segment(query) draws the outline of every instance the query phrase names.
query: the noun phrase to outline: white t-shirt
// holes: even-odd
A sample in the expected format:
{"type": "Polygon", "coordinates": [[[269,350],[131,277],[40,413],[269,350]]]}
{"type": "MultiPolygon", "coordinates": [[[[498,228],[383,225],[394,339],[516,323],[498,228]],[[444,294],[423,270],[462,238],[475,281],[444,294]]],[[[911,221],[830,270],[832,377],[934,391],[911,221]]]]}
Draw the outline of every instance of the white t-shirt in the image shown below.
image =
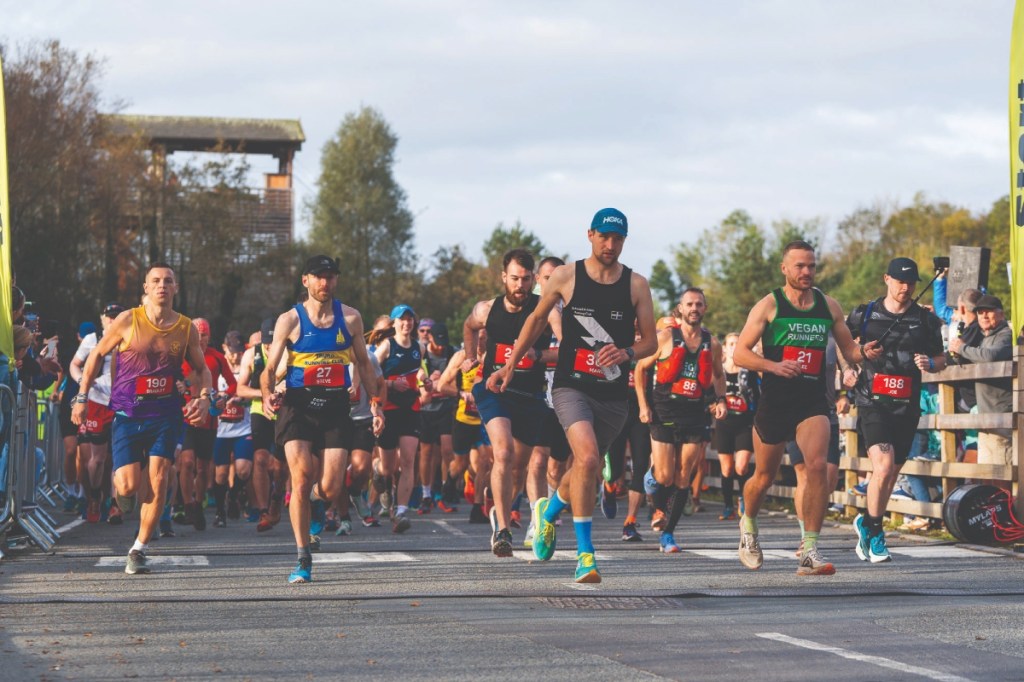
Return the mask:
{"type": "MultiPolygon", "coordinates": [[[[111,388],[111,360],[113,352],[104,356],[102,371],[95,379],[90,388],[88,396],[89,400],[105,406],[109,405],[111,388]]],[[[94,331],[83,338],[79,347],[74,357],[84,363],[99,341],[97,335],[94,331]]]]}
{"type": "MultiPolygon", "coordinates": [[[[226,408],[225,412],[222,412],[218,421],[217,438],[231,438],[247,436],[251,434],[251,426],[249,401],[243,401],[242,404],[233,406],[234,410],[242,409],[242,419],[239,421],[225,421],[224,416],[232,407],[226,408]]],[[[226,381],[222,375],[218,381],[218,392],[222,393],[228,389],[226,381]]],[[[239,371],[234,373],[237,381],[239,371]]]]}

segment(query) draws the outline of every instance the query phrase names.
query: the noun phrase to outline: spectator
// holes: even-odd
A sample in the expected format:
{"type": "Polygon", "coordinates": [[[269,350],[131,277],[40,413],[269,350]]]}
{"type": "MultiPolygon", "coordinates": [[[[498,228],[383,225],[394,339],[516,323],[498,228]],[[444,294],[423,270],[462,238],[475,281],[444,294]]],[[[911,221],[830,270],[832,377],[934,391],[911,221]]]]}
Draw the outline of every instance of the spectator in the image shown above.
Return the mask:
{"type": "MultiPolygon", "coordinates": [[[[991,362],[1012,360],[1013,344],[1012,333],[1005,319],[1002,303],[998,297],[987,295],[980,297],[975,305],[978,324],[984,336],[978,348],[967,346],[962,339],[952,340],[950,350],[958,353],[971,362],[991,362]]],[[[1012,378],[978,380],[975,385],[977,398],[978,412],[983,415],[1012,412],[1012,378]]],[[[1010,465],[1012,461],[1011,433],[1009,429],[987,429],[978,431],[978,464],[1010,465]]],[[[991,482],[995,485],[1006,486],[1006,482],[991,482]]]]}

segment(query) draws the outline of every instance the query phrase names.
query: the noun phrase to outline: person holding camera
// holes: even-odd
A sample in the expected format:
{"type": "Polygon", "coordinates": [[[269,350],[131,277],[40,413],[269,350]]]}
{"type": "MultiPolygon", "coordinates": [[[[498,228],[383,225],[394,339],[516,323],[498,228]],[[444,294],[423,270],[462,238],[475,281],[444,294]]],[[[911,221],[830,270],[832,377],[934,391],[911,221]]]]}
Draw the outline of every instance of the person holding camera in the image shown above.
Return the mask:
{"type": "Polygon", "coordinates": [[[854,524],[858,537],[856,552],[860,560],[875,563],[892,561],[885,542],[882,520],[900,468],[907,457],[916,434],[920,415],[921,372],[940,372],[946,365],[940,320],[912,298],[919,279],[917,263],[911,259],[902,257],[891,260],[884,278],[886,289],[885,296],[855,308],[846,320],[850,332],[861,344],[876,341],[882,346],[882,354],[874,359],[867,357],[860,363],[860,374],[851,394],[859,416],[858,426],[872,467],[872,475],[868,485],[866,514],[857,515],[854,524]]]}

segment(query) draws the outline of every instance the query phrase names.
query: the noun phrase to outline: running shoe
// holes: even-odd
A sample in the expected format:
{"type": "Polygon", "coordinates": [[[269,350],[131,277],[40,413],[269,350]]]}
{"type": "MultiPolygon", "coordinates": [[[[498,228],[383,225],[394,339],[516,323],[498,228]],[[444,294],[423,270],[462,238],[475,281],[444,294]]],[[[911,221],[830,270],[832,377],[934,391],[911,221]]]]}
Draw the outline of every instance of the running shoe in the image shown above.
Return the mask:
{"type": "Polygon", "coordinates": [[[638,533],[635,522],[623,525],[622,536],[622,540],[629,542],[639,542],[643,540],[642,536],[638,533]]]}
{"type": "Polygon", "coordinates": [[[736,520],[737,518],[736,514],[732,507],[725,507],[721,515],[719,515],[719,520],[722,521],[736,520]]]}
{"type": "Polygon", "coordinates": [[[661,552],[668,554],[674,553],[678,553],[682,550],[675,541],[672,533],[662,532],[659,541],[660,546],[659,548],[661,552]]]}
{"type": "Polygon", "coordinates": [[[662,532],[668,523],[668,518],[664,511],[654,510],[651,522],[651,528],[656,532],[662,532]]]}
{"type": "Polygon", "coordinates": [[[296,568],[290,573],[288,580],[290,584],[308,583],[312,581],[311,573],[312,563],[311,559],[304,559],[298,561],[296,568]]]}
{"type": "Polygon", "coordinates": [[[364,527],[379,527],[380,525],[379,521],[371,515],[366,515],[368,516],[361,517],[361,521],[364,527]]]}
{"type": "Polygon", "coordinates": [[[863,482],[849,489],[847,492],[856,496],[866,496],[867,492],[868,482],[863,482]]]}
{"type": "Polygon", "coordinates": [[[138,550],[131,550],[128,554],[125,569],[125,573],[130,575],[143,574],[147,574],[151,572],[147,558],[143,552],[138,550]]]}
{"type": "Polygon", "coordinates": [[[227,507],[227,519],[238,520],[241,516],[241,509],[236,496],[229,496],[227,507]]]}
{"type": "Polygon", "coordinates": [[[513,528],[519,529],[522,527],[521,522],[521,513],[518,511],[512,511],[510,514],[510,527],[513,528]]]}
{"type": "Polygon", "coordinates": [[[914,501],[915,499],[912,494],[908,492],[902,488],[898,487],[893,489],[890,498],[893,499],[901,499],[905,500],[914,501]]]}
{"type": "Polygon", "coordinates": [[[797,571],[797,575],[807,576],[808,575],[833,575],[835,571],[834,565],[823,558],[816,545],[804,550],[801,557],[797,571]]]}
{"type": "Polygon", "coordinates": [[[885,534],[882,532],[871,536],[869,543],[869,558],[871,563],[879,563],[890,562],[892,559],[886,545],[885,534]]]}
{"type": "Polygon", "coordinates": [[[685,516],[690,516],[696,511],[698,511],[699,501],[695,501],[692,495],[687,495],[683,508],[682,513],[685,516]]]}
{"type": "Polygon", "coordinates": [[[370,507],[361,493],[357,493],[350,495],[349,499],[357,514],[361,519],[372,515],[370,507]]]}
{"type": "Polygon", "coordinates": [[[312,535],[318,535],[323,532],[326,519],[326,505],[321,499],[311,500],[310,507],[310,514],[311,518],[310,531],[312,535]]]}
{"type": "MultiPolygon", "coordinates": [[[[536,530],[533,540],[533,549],[535,557],[542,561],[550,560],[554,553],[556,545],[556,530],[554,525],[545,519],[544,515],[549,503],[549,498],[541,497],[535,504],[534,513],[536,519],[536,530]]],[[[577,569],[577,577],[580,574],[577,569]]],[[[592,561],[594,556],[590,555],[592,561]]]]}
{"type": "Polygon", "coordinates": [[[469,520],[469,524],[481,524],[488,523],[488,517],[483,513],[482,505],[474,504],[470,511],[469,520]]]}
{"type": "MultiPolygon", "coordinates": [[[[700,513],[705,511],[705,509],[701,502],[699,498],[692,500],[691,507],[691,513],[700,513]]],[[[684,508],[684,514],[685,512],[685,506],[684,508]]]]}
{"type": "Polygon", "coordinates": [[[123,522],[123,515],[115,500],[111,505],[108,515],[107,522],[110,525],[121,525],[123,522]]]}
{"type": "Polygon", "coordinates": [[[601,505],[602,513],[606,519],[614,519],[617,512],[617,502],[614,489],[609,490],[609,484],[603,483],[601,486],[601,505]]]}
{"type": "Polygon", "coordinates": [[[352,534],[352,521],[347,518],[340,520],[338,526],[337,530],[335,532],[337,536],[347,536],[352,534]]]}
{"type": "Polygon", "coordinates": [[[97,523],[100,521],[101,513],[101,504],[100,500],[95,498],[88,501],[88,504],[86,510],[86,519],[88,523],[97,523]]]}
{"type": "Polygon", "coordinates": [[[227,527],[225,515],[218,512],[215,517],[213,524],[214,528],[225,528],[227,527]]]}
{"type": "Polygon", "coordinates": [[[326,532],[336,532],[339,526],[339,521],[333,509],[327,511],[323,530],[326,532]]]}
{"type": "Polygon", "coordinates": [[[410,522],[403,512],[402,514],[396,514],[392,519],[392,532],[398,534],[403,533],[410,528],[410,522]]]}
{"type": "Polygon", "coordinates": [[[601,577],[596,564],[595,558],[593,553],[584,552],[577,555],[578,562],[575,573],[575,583],[601,583],[601,577]]]}
{"type": "Polygon", "coordinates": [[[761,568],[763,563],[763,554],[759,544],[757,532],[746,532],[743,528],[743,522],[741,517],[740,524],[740,528],[741,536],[738,550],[740,562],[749,569],[753,570],[757,570],[761,568]]]}
{"type": "Polygon", "coordinates": [[[533,522],[531,521],[527,528],[527,531],[524,538],[524,547],[528,549],[532,549],[535,532],[535,528],[533,522]]]}
{"type": "Polygon", "coordinates": [[[433,499],[430,497],[422,497],[417,513],[419,515],[425,515],[430,513],[432,509],[433,505],[433,499]]]}
{"type": "Polygon", "coordinates": [[[261,512],[256,528],[257,532],[260,533],[271,530],[274,526],[270,518],[269,512],[261,512]]]}
{"type": "Polygon", "coordinates": [[[66,513],[73,513],[77,511],[78,505],[78,499],[75,495],[70,495],[63,501],[63,511],[66,513]]]}
{"type": "Polygon", "coordinates": [[[261,515],[260,511],[254,508],[248,508],[246,514],[246,521],[249,523],[257,523],[260,519],[261,515]]]}
{"type": "Polygon", "coordinates": [[[392,514],[392,494],[387,490],[379,494],[378,500],[381,508],[379,515],[382,517],[390,518],[392,514]]]}
{"type": "Polygon", "coordinates": [[[475,483],[468,469],[464,474],[464,497],[468,503],[473,504],[475,499],[475,483]]]}
{"type": "Polygon", "coordinates": [[[457,506],[447,504],[443,499],[438,501],[437,501],[436,505],[438,510],[446,514],[456,513],[458,510],[457,506]]]}
{"type": "Polygon", "coordinates": [[[320,551],[321,547],[321,539],[320,535],[316,534],[311,534],[309,541],[309,547],[310,551],[320,551]]]}
{"type": "Polygon", "coordinates": [[[159,537],[163,538],[174,537],[176,535],[171,521],[166,519],[161,519],[159,522],[159,537]]]}
{"type": "Polygon", "coordinates": [[[115,493],[115,498],[118,506],[123,514],[129,514],[136,508],[136,500],[135,496],[122,496],[119,494],[115,493]]]}
{"type": "Polygon", "coordinates": [[[858,539],[855,549],[857,557],[862,561],[868,561],[870,548],[869,543],[870,531],[866,525],[866,521],[863,514],[858,514],[855,518],[853,523],[858,539]]]}
{"type": "Polygon", "coordinates": [[[183,505],[176,505],[172,507],[172,519],[174,523],[181,525],[190,525],[183,505]]]}
{"type": "Polygon", "coordinates": [[[204,510],[197,504],[193,504],[193,524],[196,531],[205,531],[206,527],[206,522],[204,510]]]}
{"type": "Polygon", "coordinates": [[[506,528],[498,531],[492,537],[492,552],[495,556],[505,558],[512,556],[512,550],[513,538],[510,530],[506,528]]]}

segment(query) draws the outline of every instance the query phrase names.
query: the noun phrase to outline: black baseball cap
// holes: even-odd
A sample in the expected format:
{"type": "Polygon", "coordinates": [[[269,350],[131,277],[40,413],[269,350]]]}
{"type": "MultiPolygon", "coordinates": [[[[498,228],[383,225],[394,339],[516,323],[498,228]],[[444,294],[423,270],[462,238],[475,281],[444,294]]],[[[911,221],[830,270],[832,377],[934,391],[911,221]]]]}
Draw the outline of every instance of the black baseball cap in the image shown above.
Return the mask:
{"type": "Polygon", "coordinates": [[[448,331],[445,323],[441,322],[435,322],[428,332],[429,336],[433,337],[435,345],[444,347],[449,345],[450,340],[448,331]]]}
{"type": "Polygon", "coordinates": [[[272,343],[273,339],[274,330],[276,322],[276,318],[272,317],[268,317],[262,322],[261,329],[261,343],[264,345],[269,345],[272,343]]]}
{"type": "Polygon", "coordinates": [[[126,309],[116,302],[111,302],[106,305],[102,311],[102,315],[109,318],[115,318],[126,309]]]}
{"type": "Polygon", "coordinates": [[[974,311],[976,312],[980,310],[1003,310],[1003,305],[1000,299],[993,295],[986,294],[979,298],[974,307],[974,311]]]}
{"type": "Polygon", "coordinates": [[[899,257],[892,260],[889,264],[886,275],[905,283],[915,283],[920,281],[918,267],[915,261],[909,258],[899,257]]]}
{"type": "Polygon", "coordinates": [[[318,255],[307,259],[303,269],[302,274],[311,274],[318,275],[327,272],[338,274],[339,270],[338,262],[326,255],[318,255]]]}

